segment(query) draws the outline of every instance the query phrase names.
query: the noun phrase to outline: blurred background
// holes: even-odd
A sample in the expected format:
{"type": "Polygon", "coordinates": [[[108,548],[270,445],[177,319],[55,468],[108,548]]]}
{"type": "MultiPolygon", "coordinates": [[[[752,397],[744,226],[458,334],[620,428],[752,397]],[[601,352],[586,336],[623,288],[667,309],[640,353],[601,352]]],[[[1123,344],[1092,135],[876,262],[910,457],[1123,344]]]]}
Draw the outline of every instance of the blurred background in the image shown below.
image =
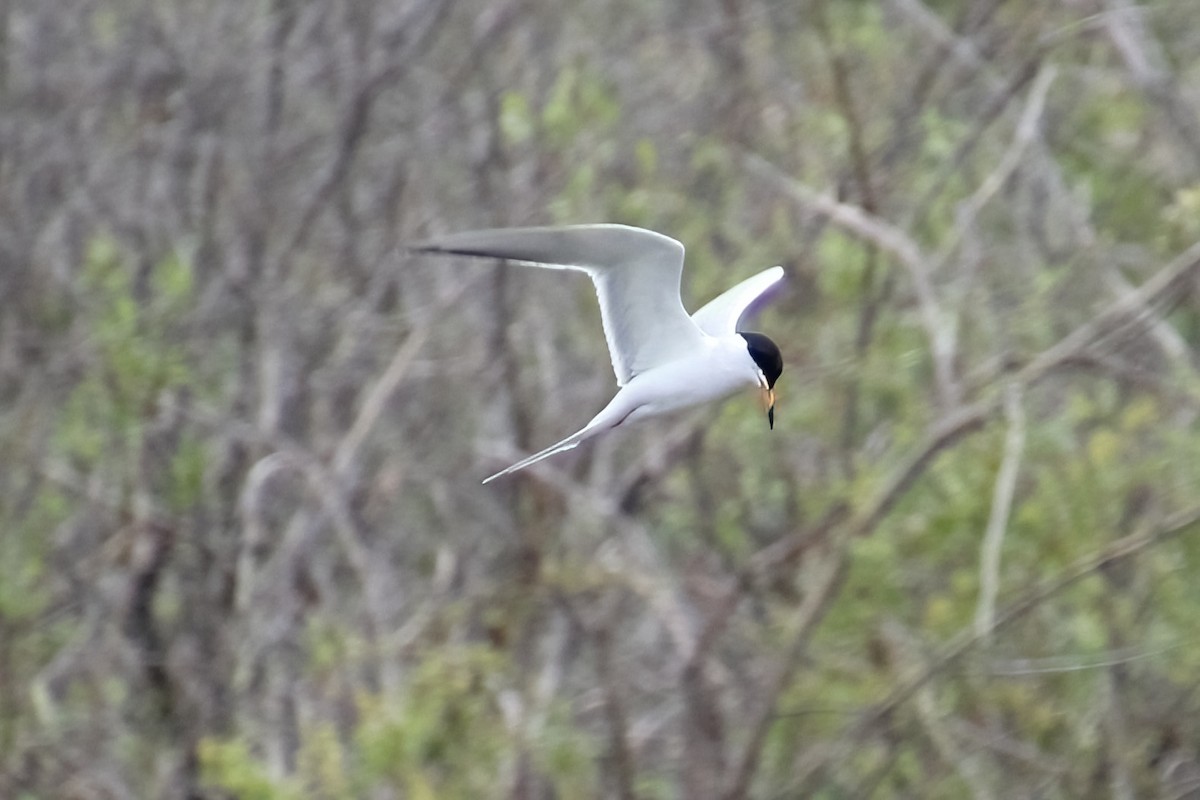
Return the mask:
{"type": "Polygon", "coordinates": [[[834,798],[1200,798],[1200,283],[1200,18],[1187,0],[567,0],[117,0],[5,0],[0,8],[0,796],[7,798],[834,798]],[[604,221],[653,227],[688,246],[684,301],[692,309],[751,273],[782,263],[787,285],[754,325],[780,343],[787,364],[773,433],[752,395],[614,435],[484,488],[483,476],[578,429],[615,391],[592,287],[581,275],[406,254],[406,241],[475,227],[604,221]]]}

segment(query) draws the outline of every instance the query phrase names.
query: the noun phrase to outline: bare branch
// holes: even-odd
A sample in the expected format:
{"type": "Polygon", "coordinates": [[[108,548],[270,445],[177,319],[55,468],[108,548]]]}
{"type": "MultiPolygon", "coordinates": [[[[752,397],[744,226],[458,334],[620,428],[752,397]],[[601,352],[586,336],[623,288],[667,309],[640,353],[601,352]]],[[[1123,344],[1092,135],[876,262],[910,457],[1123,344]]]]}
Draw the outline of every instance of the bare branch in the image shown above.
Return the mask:
{"type": "Polygon", "coordinates": [[[765,681],[749,726],[750,737],[735,765],[729,781],[721,795],[726,800],[739,800],[748,796],[751,782],[759,762],[769,729],[775,720],[779,697],[789,684],[802,659],[812,633],[822,619],[844,578],[848,559],[845,549],[837,548],[826,556],[817,566],[796,615],[791,642],[774,674],[765,681]]]}
{"type": "Polygon", "coordinates": [[[1157,104],[1185,149],[1191,155],[1193,175],[1200,166],[1200,116],[1181,90],[1174,75],[1168,71],[1166,58],[1147,30],[1143,20],[1144,8],[1130,3],[1126,0],[1104,0],[1108,13],[1103,14],[1104,29],[1126,65],[1135,83],[1157,104]]]}
{"type": "Polygon", "coordinates": [[[1008,423],[1003,457],[994,488],[991,510],[981,550],[979,598],[975,616],[976,634],[982,638],[994,625],[995,603],[999,588],[999,575],[1002,544],[1006,533],[1025,439],[1025,420],[1020,385],[1010,381],[1004,388],[1004,411],[1008,423]]]}
{"type": "MultiPolygon", "coordinates": [[[[1109,304],[1089,321],[1034,357],[1012,377],[1024,387],[1033,386],[1056,369],[1068,363],[1114,331],[1144,317],[1148,310],[1183,289],[1190,278],[1200,270],[1200,241],[1191,246],[1139,287],[1109,304]]],[[[852,527],[856,536],[871,532],[939,452],[963,436],[980,429],[1001,407],[1002,395],[994,395],[963,408],[934,426],[921,445],[916,448],[883,484],[883,488],[858,516],[852,527]]]]}
{"type": "Polygon", "coordinates": [[[609,729],[609,744],[613,768],[612,772],[617,788],[617,796],[623,800],[634,800],[636,794],[634,790],[636,770],[630,743],[627,716],[618,686],[613,662],[611,620],[599,624],[593,635],[593,644],[598,681],[604,696],[604,707],[609,729]]]}
{"type": "Polygon", "coordinates": [[[1013,140],[993,170],[980,184],[972,195],[962,203],[957,211],[954,232],[943,245],[934,261],[936,272],[950,260],[968,230],[973,227],[979,214],[1013,174],[1022,162],[1029,147],[1037,141],[1047,93],[1057,74],[1056,69],[1050,65],[1039,72],[1030,90],[1028,99],[1017,126],[1013,140]]]}
{"type": "Polygon", "coordinates": [[[1027,384],[1034,382],[1059,365],[1125,325],[1136,322],[1149,315],[1148,309],[1152,309],[1185,290],[1187,283],[1200,269],[1200,242],[1196,242],[1136,289],[1123,295],[1103,309],[1088,322],[1080,326],[1054,345],[1036,356],[1020,372],[1020,377],[1027,384]]]}
{"type": "Polygon", "coordinates": [[[808,211],[819,214],[844,231],[877,247],[897,260],[908,272],[916,295],[919,313],[928,338],[940,400],[944,408],[955,408],[959,393],[952,363],[953,356],[951,330],[948,320],[941,308],[934,290],[929,268],[930,260],[911,237],[900,229],[856,206],[840,202],[789,177],[758,155],[746,152],[742,159],[748,170],[767,180],[808,211]]]}
{"type": "Polygon", "coordinates": [[[1137,555],[1148,549],[1191,532],[1200,522],[1200,505],[1171,515],[1152,531],[1126,536],[1095,552],[1080,558],[1052,579],[1033,586],[1023,593],[1021,598],[996,615],[993,626],[981,635],[972,627],[961,631],[947,642],[929,664],[901,682],[886,698],[860,719],[843,736],[841,742],[815,748],[805,760],[803,774],[810,777],[836,759],[857,741],[879,727],[899,707],[910,700],[926,684],[991,635],[1034,610],[1047,600],[1085,578],[1105,568],[1137,555]]]}
{"type": "Polygon", "coordinates": [[[418,327],[408,336],[404,343],[396,352],[388,367],[372,387],[350,429],[338,444],[332,460],[332,472],[338,476],[344,476],[357,457],[358,452],[370,431],[383,412],[385,406],[407,373],[429,337],[431,327],[427,324],[418,327]]]}

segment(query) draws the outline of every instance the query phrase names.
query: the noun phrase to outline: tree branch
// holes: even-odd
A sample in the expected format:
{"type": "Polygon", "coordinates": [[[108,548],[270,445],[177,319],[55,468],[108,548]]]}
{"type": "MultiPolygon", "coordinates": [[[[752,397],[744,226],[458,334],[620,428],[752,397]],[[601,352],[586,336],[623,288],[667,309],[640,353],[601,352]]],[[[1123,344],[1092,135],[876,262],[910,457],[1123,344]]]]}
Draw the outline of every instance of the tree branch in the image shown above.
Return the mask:
{"type": "Polygon", "coordinates": [[[993,625],[985,631],[977,631],[974,625],[962,630],[948,641],[928,664],[903,681],[868,713],[859,719],[840,737],[840,741],[813,749],[802,769],[801,787],[830,764],[834,763],[867,734],[885,724],[889,717],[935,677],[995,632],[1025,616],[1047,600],[1092,574],[1187,533],[1200,524],[1200,505],[1171,515],[1156,529],[1146,533],[1132,534],[1115,541],[1107,547],[1078,559],[1052,579],[1030,587],[1021,599],[1011,604],[996,616],[993,625]]]}
{"type": "Polygon", "coordinates": [[[1019,467],[1025,442],[1025,421],[1020,386],[1014,382],[1009,382],[1004,389],[1004,409],[1008,424],[1003,457],[994,488],[992,505],[980,555],[980,587],[975,619],[977,636],[984,636],[994,625],[995,603],[999,588],[999,575],[1002,544],[1007,529],[1019,467]]]}
{"type": "Polygon", "coordinates": [[[906,232],[856,206],[841,202],[785,175],[782,171],[756,154],[745,153],[742,160],[748,170],[769,181],[806,210],[824,217],[837,227],[891,255],[906,269],[912,282],[922,323],[929,340],[939,398],[944,408],[955,408],[958,396],[952,361],[953,357],[950,327],[934,290],[929,267],[930,259],[906,232]]]}

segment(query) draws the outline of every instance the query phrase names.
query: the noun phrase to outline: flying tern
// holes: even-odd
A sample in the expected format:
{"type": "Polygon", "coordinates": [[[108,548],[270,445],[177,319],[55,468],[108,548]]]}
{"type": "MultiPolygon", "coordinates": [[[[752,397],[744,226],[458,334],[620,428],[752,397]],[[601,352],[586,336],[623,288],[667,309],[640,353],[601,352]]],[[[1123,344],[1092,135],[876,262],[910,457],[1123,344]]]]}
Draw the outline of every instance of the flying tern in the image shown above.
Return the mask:
{"type": "Polygon", "coordinates": [[[567,226],[494,229],[456,233],[422,241],[409,248],[414,251],[513,260],[529,266],[583,271],[592,279],[599,299],[603,327],[619,391],[595,417],[579,431],[483,480],[484,485],[623,425],[719,399],[749,387],[759,387],[771,429],[774,421],[774,386],[784,367],[779,347],[763,334],[740,330],[740,323],[750,305],[783,277],[783,269],[776,265],[735,285],[689,316],[679,294],[685,247],[673,238],[645,229],[613,224],[567,226]]]}

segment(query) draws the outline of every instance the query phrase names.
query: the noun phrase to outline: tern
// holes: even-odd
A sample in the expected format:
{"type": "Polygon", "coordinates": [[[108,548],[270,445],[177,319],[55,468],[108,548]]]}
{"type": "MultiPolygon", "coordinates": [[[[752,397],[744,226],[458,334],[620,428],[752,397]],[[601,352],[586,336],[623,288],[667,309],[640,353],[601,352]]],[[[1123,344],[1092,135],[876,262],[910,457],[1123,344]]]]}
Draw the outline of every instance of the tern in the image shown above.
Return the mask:
{"type": "Polygon", "coordinates": [[[665,235],[645,229],[614,224],[564,226],[492,229],[451,234],[413,244],[411,251],[513,260],[529,266],[583,271],[592,279],[599,299],[603,327],[619,390],[609,403],[581,430],[483,480],[484,484],[527,467],[623,425],[721,399],[749,387],[759,387],[771,429],[774,423],[775,383],[783,369],[781,351],[767,336],[739,328],[749,306],[784,276],[779,265],[747,278],[689,315],[682,304],[680,289],[685,249],[681,243],[665,235]]]}

